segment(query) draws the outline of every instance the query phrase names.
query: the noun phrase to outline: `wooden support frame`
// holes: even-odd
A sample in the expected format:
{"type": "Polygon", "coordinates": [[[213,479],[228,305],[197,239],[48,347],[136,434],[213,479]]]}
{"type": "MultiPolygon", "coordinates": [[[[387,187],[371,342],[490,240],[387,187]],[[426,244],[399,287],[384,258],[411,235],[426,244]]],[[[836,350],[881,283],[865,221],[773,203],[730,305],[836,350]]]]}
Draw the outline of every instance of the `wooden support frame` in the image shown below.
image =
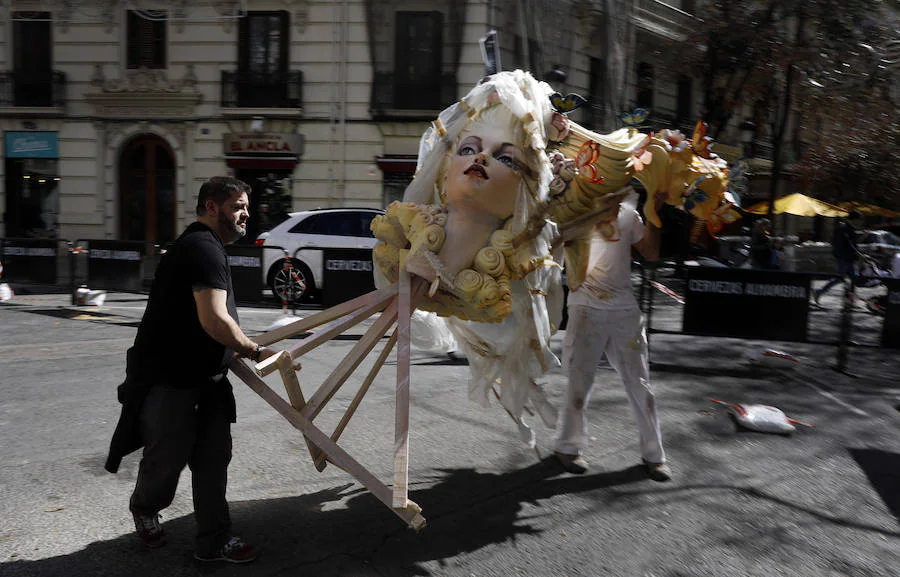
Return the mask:
{"type": "Polygon", "coordinates": [[[316,469],[322,472],[329,462],[348,472],[413,529],[420,530],[426,522],[418,505],[408,499],[408,456],[410,390],[410,318],[417,296],[424,289],[419,282],[412,291],[410,276],[404,272],[399,283],[370,293],[256,337],[256,342],[268,345],[303,334],[322,325],[326,326],[303,340],[251,367],[242,358],[232,362],[232,371],[302,433],[316,469]],[[398,352],[395,418],[394,469],[393,486],[388,486],[356,460],[337,443],[384,364],[395,347],[398,352]],[[362,337],[309,397],[304,396],[297,373],[301,368],[299,358],[379,313],[362,337]],[[390,336],[331,435],[326,435],[313,421],[359,366],[389,332],[390,336]],[[262,378],[277,372],[282,380],[289,402],[267,385],[262,378]]]}

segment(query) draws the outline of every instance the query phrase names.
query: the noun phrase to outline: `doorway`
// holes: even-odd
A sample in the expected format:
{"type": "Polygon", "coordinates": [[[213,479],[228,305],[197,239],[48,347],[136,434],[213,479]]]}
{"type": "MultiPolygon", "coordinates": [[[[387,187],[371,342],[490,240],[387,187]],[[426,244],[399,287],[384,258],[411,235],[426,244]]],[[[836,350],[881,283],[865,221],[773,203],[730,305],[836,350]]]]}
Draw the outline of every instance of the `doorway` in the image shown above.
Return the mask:
{"type": "Polygon", "coordinates": [[[270,230],[288,218],[292,208],[292,170],[248,169],[238,169],[236,173],[236,177],[250,186],[252,190],[250,197],[250,217],[246,236],[238,243],[253,244],[259,234],[270,230]]]}
{"type": "Polygon", "coordinates": [[[168,144],[162,138],[152,135],[142,135],[129,142],[123,150],[119,164],[120,184],[119,191],[119,237],[123,240],[144,240],[164,243],[174,240],[176,227],[175,194],[175,166],[174,155],[168,144]]]}

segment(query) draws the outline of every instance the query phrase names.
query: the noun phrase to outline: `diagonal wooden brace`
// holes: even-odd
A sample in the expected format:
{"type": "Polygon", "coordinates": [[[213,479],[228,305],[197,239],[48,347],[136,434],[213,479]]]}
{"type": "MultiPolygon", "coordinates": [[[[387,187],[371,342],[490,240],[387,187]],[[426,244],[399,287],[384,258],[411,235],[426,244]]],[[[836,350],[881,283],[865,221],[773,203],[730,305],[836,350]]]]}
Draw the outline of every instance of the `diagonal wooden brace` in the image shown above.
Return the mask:
{"type": "MultiPolygon", "coordinates": [[[[385,309],[395,297],[393,295],[387,294],[372,299],[357,309],[348,314],[343,318],[332,323],[328,327],[287,350],[292,359],[296,359],[304,354],[329,341],[377,313],[385,309]]],[[[277,370],[272,356],[255,365],[256,373],[261,376],[265,376],[277,370]]],[[[378,293],[369,293],[374,295],[378,293]]]]}
{"type": "Polygon", "coordinates": [[[411,527],[417,531],[424,527],[426,520],[421,514],[421,508],[412,501],[407,501],[406,506],[402,508],[393,508],[392,490],[389,488],[314,425],[308,418],[295,409],[258,377],[242,359],[236,359],[231,366],[232,371],[277,411],[325,453],[330,461],[354,477],[376,497],[411,527]]]}
{"type": "Polygon", "coordinates": [[[388,287],[367,293],[356,298],[298,320],[290,324],[268,332],[254,338],[255,342],[265,346],[301,334],[346,315],[374,301],[382,301],[397,293],[397,287],[393,285],[388,287]]]}
{"type": "Polygon", "coordinates": [[[341,386],[345,383],[347,379],[390,328],[397,319],[397,304],[394,298],[379,319],[375,322],[312,396],[302,411],[303,415],[311,420],[315,418],[341,386]]]}
{"type": "MultiPolygon", "coordinates": [[[[342,434],[346,427],[381,368],[386,361],[397,340],[397,331],[395,330],[360,387],[357,393],[343,416],[330,437],[333,441],[337,442],[342,434]]],[[[321,449],[317,449],[313,456],[315,467],[320,472],[324,470],[327,462],[324,454],[321,449]]]]}

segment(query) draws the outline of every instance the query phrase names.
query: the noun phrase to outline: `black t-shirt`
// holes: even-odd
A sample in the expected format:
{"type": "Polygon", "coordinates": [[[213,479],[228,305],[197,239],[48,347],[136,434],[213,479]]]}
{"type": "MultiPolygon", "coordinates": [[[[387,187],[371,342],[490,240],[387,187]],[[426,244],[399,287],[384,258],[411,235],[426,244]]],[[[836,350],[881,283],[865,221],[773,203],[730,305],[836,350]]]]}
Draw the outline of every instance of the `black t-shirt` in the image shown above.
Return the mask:
{"type": "Polygon", "coordinates": [[[200,323],[193,294],[195,290],[216,289],[227,290],[227,309],[230,316],[238,322],[227,255],[221,241],[214,231],[202,223],[196,222],[191,224],[173,244],[162,258],[156,272],[147,306],[135,339],[134,347],[129,353],[128,375],[141,379],[165,382],[173,386],[192,387],[224,371],[232,359],[233,351],[216,341],[205,332],[200,323]]]}

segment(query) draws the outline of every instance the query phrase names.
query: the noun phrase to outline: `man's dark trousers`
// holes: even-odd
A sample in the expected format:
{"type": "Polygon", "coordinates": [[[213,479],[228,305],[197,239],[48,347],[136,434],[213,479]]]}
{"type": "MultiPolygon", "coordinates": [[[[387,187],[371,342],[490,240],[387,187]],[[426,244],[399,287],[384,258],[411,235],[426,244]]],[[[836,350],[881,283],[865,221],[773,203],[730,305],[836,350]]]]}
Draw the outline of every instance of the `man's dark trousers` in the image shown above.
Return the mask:
{"type": "Polygon", "coordinates": [[[233,420],[233,398],[230,383],[223,379],[218,382],[207,381],[199,387],[181,388],[160,384],[151,388],[141,408],[140,427],[142,439],[145,444],[139,468],[135,490],[131,498],[131,509],[141,515],[152,516],[170,505],[174,497],[181,472],[187,464],[191,468],[194,509],[197,525],[196,551],[201,554],[210,554],[218,550],[230,537],[231,524],[226,496],[227,468],[232,456],[232,442],[230,424],[233,420]]]}

